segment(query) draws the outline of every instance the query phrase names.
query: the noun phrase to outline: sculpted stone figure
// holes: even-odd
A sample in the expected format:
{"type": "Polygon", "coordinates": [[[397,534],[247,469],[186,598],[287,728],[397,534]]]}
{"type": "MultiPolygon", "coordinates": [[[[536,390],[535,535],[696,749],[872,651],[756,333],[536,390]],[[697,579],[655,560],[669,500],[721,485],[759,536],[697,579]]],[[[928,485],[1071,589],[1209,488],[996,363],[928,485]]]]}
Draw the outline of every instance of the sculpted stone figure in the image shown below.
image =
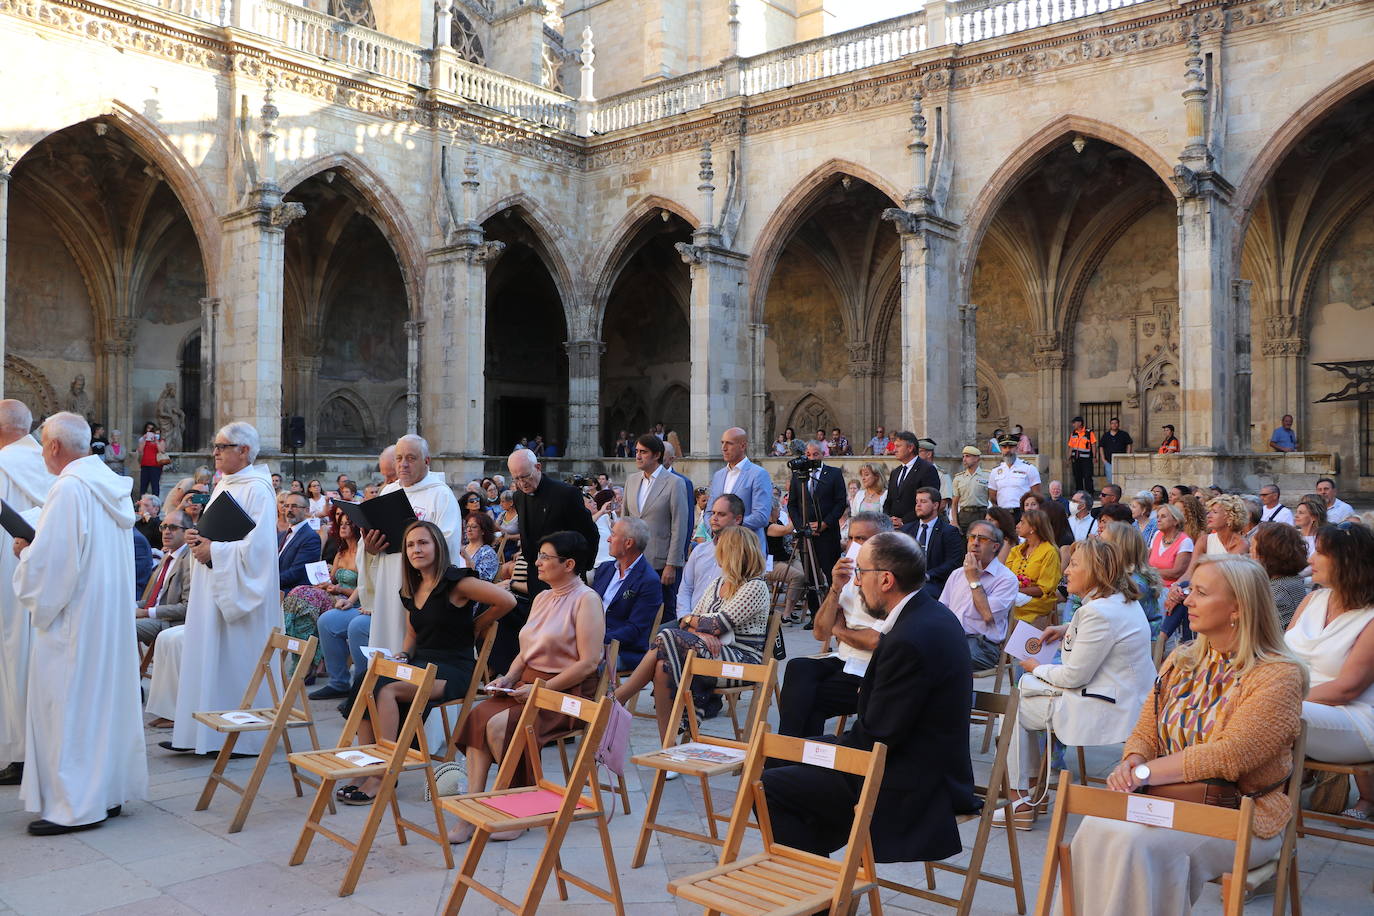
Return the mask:
{"type": "Polygon", "coordinates": [[[156,419],[165,441],[165,447],[168,452],[181,452],[185,427],[185,415],[179,404],[175,385],[169,382],[165,386],[156,404],[156,419]]]}
{"type": "Polygon", "coordinates": [[[82,417],[89,423],[94,421],[93,408],[93,402],[90,395],[85,389],[86,382],[83,374],[78,374],[74,378],[70,386],[66,409],[70,412],[82,417]]]}

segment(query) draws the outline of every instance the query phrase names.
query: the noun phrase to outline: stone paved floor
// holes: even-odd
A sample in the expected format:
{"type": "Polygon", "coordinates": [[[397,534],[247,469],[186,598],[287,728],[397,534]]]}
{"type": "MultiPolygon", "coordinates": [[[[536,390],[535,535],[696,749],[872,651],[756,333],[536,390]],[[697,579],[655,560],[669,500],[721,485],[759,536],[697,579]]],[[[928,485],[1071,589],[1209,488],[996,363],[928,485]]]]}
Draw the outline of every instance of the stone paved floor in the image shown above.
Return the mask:
{"type": "MultiPolygon", "coordinates": [[[[452,881],[435,844],[413,835],[403,848],[385,822],[353,896],[335,896],[347,853],[340,847],[318,836],[304,865],[288,868],[286,861],[299,833],[309,800],[295,798],[284,764],[273,767],[243,832],[226,835],[231,797],[222,793],[207,812],[192,810],[212,763],[200,758],[172,755],[156,746],[169,732],[148,730],[150,799],[125,806],[125,815],[93,831],[45,840],[27,836],[16,788],[0,788],[0,915],[64,916],[100,912],[157,916],[183,914],[434,914],[452,881]]],[[[646,914],[699,912],[667,896],[666,881],[715,865],[715,850],[703,844],[656,834],[643,868],[629,868],[648,782],[628,774],[634,814],[615,816],[610,829],[627,910],[646,914]]],[[[1310,837],[1299,844],[1304,910],[1311,916],[1374,913],[1374,850],[1310,837]]],[[[488,845],[479,874],[509,897],[520,897],[540,845],[540,835],[530,834],[512,843],[488,845]]],[[[597,880],[605,877],[594,829],[574,826],[561,851],[566,865],[597,880]]],[[[683,779],[667,785],[663,810],[666,821],[700,831],[704,825],[696,790],[683,779]]],[[[1043,819],[1034,831],[1018,833],[1025,865],[1027,898],[1033,902],[1040,874],[1047,827],[1043,819]]],[[[606,913],[610,907],[572,887],[569,902],[560,903],[551,887],[540,913],[606,913]]],[[[975,914],[1011,914],[1016,910],[1012,891],[986,883],[977,890],[975,914]]],[[[400,795],[409,818],[424,820],[423,783],[413,775],[402,779],[400,795]]],[[[946,913],[947,909],[892,893],[884,895],[884,908],[893,912],[946,913]]],[[[331,826],[356,837],[367,809],[342,806],[331,826]]],[[[343,724],[329,703],[316,703],[324,742],[336,738],[343,724]]],[[[651,720],[635,719],[631,748],[644,752],[656,745],[651,720]]],[[[994,831],[988,855],[991,869],[1004,872],[1008,869],[1006,837],[994,831]]],[[[790,655],[812,652],[815,644],[801,628],[789,627],[786,635],[790,655]]],[[[1092,749],[1088,767],[1100,774],[1110,767],[1114,749],[1092,749]]],[[[1221,911],[1215,888],[1207,888],[1197,912],[1209,915],[1221,911]]],[[[497,908],[471,893],[463,912],[486,915],[497,908]]],[[[1273,898],[1264,897],[1247,906],[1247,913],[1269,913],[1273,898]]],[[[717,795],[727,810],[734,786],[721,780],[717,795]]],[[[917,874],[912,866],[897,866],[895,876],[910,882],[917,874]]],[[[985,777],[991,758],[975,754],[975,769],[985,777]]],[[[231,773],[247,774],[252,760],[232,762],[231,773]]],[[[708,722],[708,730],[726,733],[727,720],[708,722]]],[[[941,879],[942,891],[956,888],[951,876],[941,879]]],[[[974,751],[981,745],[981,728],[974,728],[974,751]]],[[[964,827],[968,843],[976,825],[964,827]]],[[[454,847],[456,859],[467,847],[454,847]]]]}

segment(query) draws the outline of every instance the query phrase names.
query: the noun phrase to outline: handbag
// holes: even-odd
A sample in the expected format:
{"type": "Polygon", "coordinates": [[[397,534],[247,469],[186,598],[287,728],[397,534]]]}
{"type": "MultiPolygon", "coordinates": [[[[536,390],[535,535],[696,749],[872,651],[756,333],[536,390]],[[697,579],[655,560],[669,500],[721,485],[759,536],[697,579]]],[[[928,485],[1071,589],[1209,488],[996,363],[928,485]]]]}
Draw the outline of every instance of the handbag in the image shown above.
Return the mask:
{"type": "Polygon", "coordinates": [[[1229,780],[1215,779],[1202,780],[1164,785],[1152,785],[1143,787],[1143,793],[1155,797],[1178,801],[1235,809],[1240,807],[1242,795],[1237,784],[1229,780]]]}
{"type": "Polygon", "coordinates": [[[596,762],[619,776],[623,776],[625,771],[629,745],[629,735],[632,715],[623,704],[608,694],[607,698],[611,701],[611,712],[605,729],[595,755],[596,762]]]}

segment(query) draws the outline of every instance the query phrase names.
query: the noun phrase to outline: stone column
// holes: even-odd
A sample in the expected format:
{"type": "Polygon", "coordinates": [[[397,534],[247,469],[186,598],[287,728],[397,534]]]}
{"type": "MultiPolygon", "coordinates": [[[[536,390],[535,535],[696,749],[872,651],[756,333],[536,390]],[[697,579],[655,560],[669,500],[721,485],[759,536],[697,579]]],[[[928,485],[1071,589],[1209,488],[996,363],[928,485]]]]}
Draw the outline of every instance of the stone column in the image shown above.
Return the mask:
{"type": "Polygon", "coordinates": [[[943,442],[958,435],[956,416],[959,389],[958,362],[952,355],[959,353],[960,341],[956,310],[953,301],[957,225],[941,217],[928,180],[926,126],[920,94],[913,99],[912,140],[908,145],[914,183],[903,200],[904,207],[884,210],[882,217],[894,223],[901,241],[901,317],[902,411],[899,427],[943,442]]]}
{"type": "MultiPolygon", "coordinates": [[[[709,456],[723,431],[736,425],[746,428],[755,423],[754,365],[750,326],[744,319],[747,255],[722,247],[719,231],[709,226],[696,230],[692,243],[677,242],[676,248],[690,267],[691,283],[690,307],[691,403],[690,448],[694,456],[709,456]]],[[[754,453],[760,454],[767,443],[755,443],[754,453]]]]}
{"type": "Polygon", "coordinates": [[[419,434],[420,376],[419,358],[421,338],[425,321],[406,321],[404,325],[407,339],[407,378],[406,401],[406,430],[408,434],[419,434]]]}
{"type": "Polygon", "coordinates": [[[977,434],[977,330],[976,318],[977,305],[971,303],[960,306],[961,347],[960,352],[960,374],[961,396],[959,410],[958,434],[961,445],[976,444],[977,434]]]}
{"type": "MultiPolygon", "coordinates": [[[[1306,388],[1305,357],[1307,353],[1307,343],[1298,331],[1298,322],[1296,316],[1284,313],[1268,315],[1265,319],[1265,339],[1262,345],[1262,351],[1267,360],[1268,391],[1267,406],[1269,413],[1264,419],[1265,425],[1274,424],[1285,414],[1301,417],[1300,406],[1307,403],[1306,388]]],[[[1300,447],[1304,441],[1309,441],[1310,433],[1301,430],[1300,447]]]]}
{"type": "MultiPolygon", "coordinates": [[[[101,339],[97,371],[100,381],[97,421],[105,424],[108,429],[121,429],[126,446],[136,438],[131,432],[131,425],[134,421],[131,382],[131,369],[136,321],[130,318],[111,319],[109,334],[101,339]]],[[[145,420],[140,418],[137,423],[141,425],[145,420]]]]}
{"type": "Polygon", "coordinates": [[[201,311],[201,370],[200,383],[201,425],[198,442],[183,442],[183,447],[189,450],[199,449],[207,444],[216,431],[216,370],[217,338],[220,307],[220,299],[216,297],[206,297],[199,300],[201,311]]]}
{"type": "MultiPolygon", "coordinates": [[[[5,352],[6,336],[6,264],[9,185],[12,167],[15,161],[8,149],[3,144],[4,137],[0,135],[0,353],[5,352]]],[[[0,398],[5,397],[3,372],[0,368],[0,398]]]]}
{"type": "Polygon", "coordinates": [[[317,442],[319,409],[318,378],[323,359],[317,355],[296,354],[283,358],[284,386],[288,394],[284,415],[304,417],[306,435],[305,452],[318,452],[317,442]]]}
{"type": "MultiPolygon", "coordinates": [[[[768,325],[763,323],[751,323],[749,327],[750,339],[750,360],[753,384],[751,389],[752,409],[749,429],[751,441],[767,445],[769,438],[766,427],[767,397],[766,364],[766,340],[768,325]]],[[[708,448],[714,443],[707,443],[708,448]]]]}
{"type": "Polygon", "coordinates": [[[246,206],[223,217],[222,263],[224,268],[216,333],[216,359],[223,363],[216,374],[215,427],[237,419],[253,424],[259,433],[263,452],[270,455],[281,450],[284,253],[285,232],[290,223],[306,215],[303,203],[283,201],[276,179],[276,123],[278,116],[269,85],[262,104],[257,186],[247,196],[246,206]]]}
{"type": "Polygon", "coordinates": [[[1182,401],[1178,434],[1184,452],[1237,453],[1243,440],[1237,423],[1242,412],[1238,373],[1242,348],[1248,352],[1248,313],[1241,316],[1233,294],[1232,237],[1235,227],[1231,209],[1232,186],[1213,167],[1206,110],[1208,94],[1199,39],[1195,34],[1190,40],[1183,96],[1189,137],[1173,176],[1178,194],[1178,243],[1180,330],[1180,378],[1182,401]]]}
{"type": "Polygon", "coordinates": [[[426,332],[419,339],[419,421],[434,452],[482,454],[485,444],[485,332],[487,271],[505,249],[504,242],[485,241],[481,226],[473,224],[452,233],[452,243],[429,251],[424,308],[426,332]]]}
{"type": "Polygon", "coordinates": [[[1048,493],[1048,480],[1054,477],[1067,481],[1066,447],[1068,419],[1077,413],[1076,405],[1069,405],[1066,400],[1070,388],[1068,374],[1068,356],[1057,333],[1040,333],[1033,335],[1035,349],[1031,359],[1038,371],[1041,411],[1038,446],[1039,466],[1045,476],[1043,492],[1048,493]]]}
{"type": "Polygon", "coordinates": [[[606,348],[602,341],[594,339],[568,340],[564,345],[568,355],[569,367],[569,393],[568,438],[565,455],[574,458],[589,458],[601,456],[603,452],[599,431],[600,395],[600,364],[606,348]]]}
{"type": "Polygon", "coordinates": [[[853,414],[847,423],[841,424],[857,454],[863,445],[855,440],[868,441],[862,436],[871,435],[869,430],[877,425],[877,390],[881,383],[881,360],[877,352],[880,345],[866,341],[848,343],[849,362],[848,375],[855,379],[856,394],[853,414]]]}

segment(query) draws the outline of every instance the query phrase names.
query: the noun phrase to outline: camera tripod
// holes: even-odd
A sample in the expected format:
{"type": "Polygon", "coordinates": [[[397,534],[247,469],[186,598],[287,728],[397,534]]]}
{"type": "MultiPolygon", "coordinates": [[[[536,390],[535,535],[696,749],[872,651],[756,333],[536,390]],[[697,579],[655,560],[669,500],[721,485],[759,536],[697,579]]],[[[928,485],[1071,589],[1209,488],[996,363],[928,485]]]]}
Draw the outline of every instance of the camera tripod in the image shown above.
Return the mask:
{"type": "MultiPolygon", "coordinates": [[[[815,552],[814,535],[810,526],[811,521],[809,509],[813,507],[814,498],[809,488],[811,470],[792,469],[793,479],[801,483],[801,523],[795,526],[794,547],[788,563],[794,558],[800,556],[804,580],[803,593],[808,599],[809,613],[813,615],[823,600],[830,586],[827,570],[821,569],[815,552]]],[[[788,608],[789,615],[793,609],[788,608]]]]}

